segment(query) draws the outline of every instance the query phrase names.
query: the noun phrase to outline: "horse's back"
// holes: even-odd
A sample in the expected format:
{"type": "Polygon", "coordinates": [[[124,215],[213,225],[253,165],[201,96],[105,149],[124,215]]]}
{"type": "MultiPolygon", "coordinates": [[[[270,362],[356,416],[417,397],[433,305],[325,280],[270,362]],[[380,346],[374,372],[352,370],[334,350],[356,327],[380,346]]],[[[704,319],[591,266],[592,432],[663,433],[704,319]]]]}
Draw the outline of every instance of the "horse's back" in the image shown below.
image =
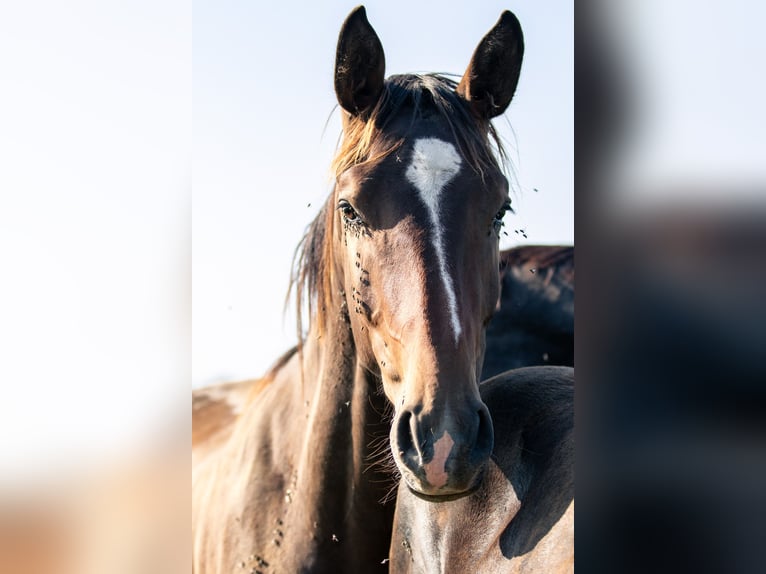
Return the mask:
{"type": "Polygon", "coordinates": [[[563,365],[572,366],[574,362],[574,248],[570,246],[547,246],[525,245],[501,252],[501,297],[496,311],[486,330],[486,349],[482,374],[483,380],[511,369],[539,365],[563,365]]]}
{"type": "Polygon", "coordinates": [[[215,385],[193,390],[192,395],[192,447],[196,448],[208,443],[217,442],[226,436],[237,416],[241,413],[253,386],[258,383],[258,378],[244,381],[215,385]]]}
{"type": "Polygon", "coordinates": [[[241,381],[217,384],[192,390],[192,439],[193,467],[219,449],[229,438],[236,422],[249,403],[255,399],[263,389],[271,383],[279,372],[283,370],[296,353],[296,349],[292,348],[280,357],[263,377],[241,381]]]}

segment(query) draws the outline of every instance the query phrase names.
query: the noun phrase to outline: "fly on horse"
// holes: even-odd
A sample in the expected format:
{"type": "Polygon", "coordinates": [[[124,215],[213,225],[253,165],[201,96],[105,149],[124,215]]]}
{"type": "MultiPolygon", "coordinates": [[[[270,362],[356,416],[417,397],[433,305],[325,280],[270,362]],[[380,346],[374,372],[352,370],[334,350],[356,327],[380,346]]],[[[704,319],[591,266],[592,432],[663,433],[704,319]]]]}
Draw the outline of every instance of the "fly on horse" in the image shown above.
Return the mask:
{"type": "Polygon", "coordinates": [[[460,83],[439,75],[402,75],[385,78],[385,59],[381,43],[360,6],[343,23],[337,46],[334,85],[343,118],[343,138],[333,165],[336,183],[297,252],[294,286],[297,301],[307,301],[310,324],[297,352],[288,353],[260,382],[231,388],[231,396],[194,405],[200,417],[223,412],[224,423],[209,422],[195,439],[193,478],[193,567],[195,572],[386,572],[393,525],[391,458],[408,490],[433,501],[448,500],[468,495],[482,485],[494,443],[493,422],[478,390],[487,326],[499,296],[499,231],[509,206],[508,185],[502,169],[503,149],[490,120],[506,110],[515,92],[523,54],[523,39],[517,18],[507,11],[479,44],[460,83]]]}

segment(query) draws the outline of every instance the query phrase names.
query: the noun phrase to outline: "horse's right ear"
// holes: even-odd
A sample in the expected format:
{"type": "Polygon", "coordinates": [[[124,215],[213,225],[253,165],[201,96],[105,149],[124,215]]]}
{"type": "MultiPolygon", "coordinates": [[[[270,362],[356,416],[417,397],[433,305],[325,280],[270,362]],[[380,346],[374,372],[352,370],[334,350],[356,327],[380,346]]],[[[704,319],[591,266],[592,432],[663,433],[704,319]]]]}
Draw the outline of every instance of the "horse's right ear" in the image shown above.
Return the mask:
{"type": "Polygon", "coordinates": [[[365,8],[360,5],[349,14],[340,31],[336,53],[334,85],[338,102],[343,109],[354,115],[362,114],[371,109],[377,102],[383,90],[385,70],[385,58],[381,42],[367,19],[365,8]]]}

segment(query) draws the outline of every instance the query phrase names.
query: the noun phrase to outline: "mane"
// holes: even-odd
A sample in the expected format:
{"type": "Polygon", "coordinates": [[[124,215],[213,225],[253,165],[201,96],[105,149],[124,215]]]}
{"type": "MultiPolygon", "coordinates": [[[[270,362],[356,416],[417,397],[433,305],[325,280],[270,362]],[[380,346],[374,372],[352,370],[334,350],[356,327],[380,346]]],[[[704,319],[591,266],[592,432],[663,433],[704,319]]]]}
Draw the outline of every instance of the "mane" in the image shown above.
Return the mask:
{"type": "MultiPolygon", "coordinates": [[[[356,165],[380,161],[402,145],[404,138],[393,138],[386,129],[395,118],[409,116],[411,126],[427,114],[438,114],[451,131],[461,153],[471,168],[483,178],[488,169],[499,169],[507,175],[510,171],[508,157],[498,133],[492,123],[478,120],[472,113],[465,101],[455,92],[457,81],[439,74],[407,74],[390,76],[385,82],[382,94],[374,108],[366,114],[347,117],[339,147],[330,167],[336,181],[343,172],[356,165]]],[[[343,304],[334,302],[339,287],[334,287],[332,242],[335,187],[320,211],[310,225],[295,252],[291,280],[286,303],[290,300],[291,293],[295,298],[299,341],[303,341],[302,315],[305,308],[309,321],[309,330],[316,325],[319,335],[324,331],[328,313],[343,304]]]]}
{"type": "Polygon", "coordinates": [[[492,124],[480,122],[475,118],[463,99],[455,92],[458,82],[441,74],[405,74],[391,76],[385,82],[383,92],[377,103],[369,114],[350,117],[346,125],[340,147],[331,166],[336,178],[347,169],[355,165],[382,159],[397,148],[403,142],[395,140],[386,141],[385,129],[391,120],[406,111],[410,114],[412,124],[425,113],[434,111],[439,114],[451,130],[461,152],[472,169],[482,175],[488,167],[506,169],[508,165],[507,155],[498,133],[492,124]],[[383,150],[373,155],[372,151],[375,146],[383,150]]]}

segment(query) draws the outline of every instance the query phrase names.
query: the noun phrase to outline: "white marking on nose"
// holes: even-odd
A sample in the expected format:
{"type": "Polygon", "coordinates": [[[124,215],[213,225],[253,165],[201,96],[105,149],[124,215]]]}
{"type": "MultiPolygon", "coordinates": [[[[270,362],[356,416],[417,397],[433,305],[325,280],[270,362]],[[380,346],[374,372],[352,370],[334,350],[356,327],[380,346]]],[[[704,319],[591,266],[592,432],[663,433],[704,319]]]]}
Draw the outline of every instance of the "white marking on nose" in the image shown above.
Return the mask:
{"type": "Polygon", "coordinates": [[[452,144],[433,138],[421,138],[414,143],[411,161],[406,173],[407,178],[417,189],[421,198],[427,207],[433,231],[432,240],[436,252],[440,275],[445,287],[455,341],[457,345],[461,332],[458,316],[456,297],[452,278],[448,272],[444,248],[444,231],[439,222],[441,193],[447,185],[460,172],[461,158],[452,144]]]}
{"type": "Polygon", "coordinates": [[[434,443],[434,453],[431,461],[423,465],[428,483],[435,488],[440,488],[446,484],[448,479],[448,475],[445,470],[445,465],[454,444],[454,440],[445,429],[443,436],[434,443]]]}

